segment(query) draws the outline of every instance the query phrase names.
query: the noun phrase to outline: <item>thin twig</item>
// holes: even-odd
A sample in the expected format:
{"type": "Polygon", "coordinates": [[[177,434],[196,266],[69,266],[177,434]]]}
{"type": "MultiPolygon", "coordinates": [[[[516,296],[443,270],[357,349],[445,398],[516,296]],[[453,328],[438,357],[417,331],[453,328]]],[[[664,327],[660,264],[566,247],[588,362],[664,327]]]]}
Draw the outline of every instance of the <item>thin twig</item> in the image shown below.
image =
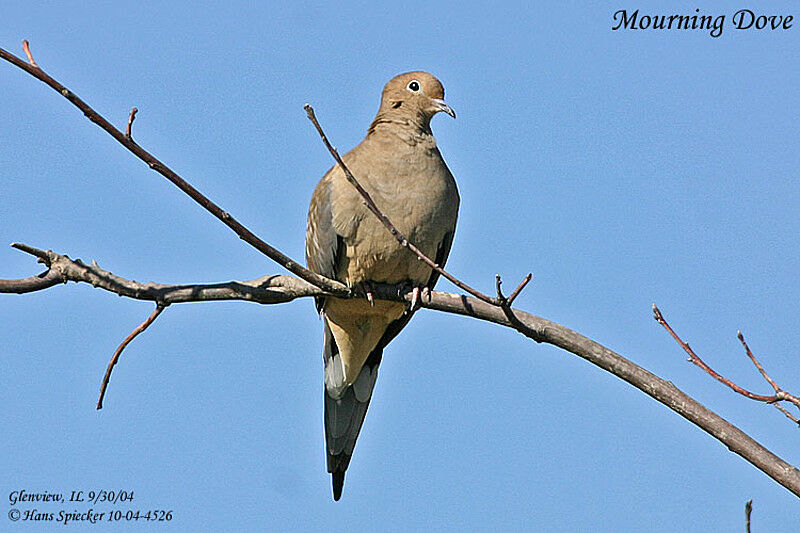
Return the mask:
{"type": "MultiPolygon", "coordinates": [[[[505,297],[502,291],[502,280],[500,274],[495,275],[496,283],[497,305],[502,311],[511,326],[519,332],[538,342],[542,342],[541,337],[537,334],[533,335],[525,325],[516,315],[510,304],[510,299],[505,297]]],[[[515,291],[516,294],[528,282],[524,280],[522,284],[515,291]]]]}
{"type": "Polygon", "coordinates": [[[771,404],[782,413],[793,422],[799,426],[800,426],[800,419],[799,419],[793,415],[786,409],[780,404],[776,402],[776,403],[771,404]]]}
{"type": "Polygon", "coordinates": [[[701,368],[713,377],[738,393],[751,399],[763,402],[771,403],[778,400],[773,394],[769,396],[756,394],[745,389],[737,385],[710,368],[691,348],[688,343],[686,343],[680,338],[666,321],[657,306],[653,304],[654,319],[668,331],[689,356],[689,361],[701,368]]]}
{"type": "Polygon", "coordinates": [[[138,111],[138,107],[133,107],[130,112],[126,129],[125,136],[128,140],[132,141],[132,125],[135,119],[136,114],[138,111]]]}
{"type": "Polygon", "coordinates": [[[26,55],[29,63],[31,67],[35,68],[39,68],[32,55],[30,51],[29,44],[28,40],[23,40],[22,43],[24,52],[26,55]]]}
{"type": "Polygon", "coordinates": [[[324,144],[344,173],[347,179],[356,189],[363,198],[368,209],[377,217],[400,244],[413,252],[421,260],[434,270],[463,290],[488,303],[495,305],[499,305],[496,300],[471,287],[450,274],[429,258],[403,235],[377,206],[367,191],[363,188],[344,162],[336,149],[329,141],[316,117],[313,108],[308,104],[304,104],[309,119],[313,124],[318,132],[324,144]]]}
{"type": "Polygon", "coordinates": [[[530,281],[532,278],[532,273],[529,273],[522,281],[516,289],[512,293],[508,298],[507,303],[510,307],[514,301],[521,292],[530,281]]]}
{"type": "Polygon", "coordinates": [[[23,243],[13,242],[10,246],[17,249],[29,254],[33,255],[39,258],[39,263],[50,265],[51,256],[48,253],[48,251],[42,250],[23,243]]]}
{"type": "Polygon", "coordinates": [[[745,350],[747,355],[767,382],[772,386],[776,393],[780,392],[781,390],[774,380],[768,375],[762,366],[752,353],[741,331],[737,331],[737,338],[739,339],[745,350]]]}
{"type": "Polygon", "coordinates": [[[231,229],[243,240],[297,276],[321,288],[331,295],[347,298],[351,296],[351,291],[343,284],[312,272],[261,239],[187,182],[147,151],[134,142],[76,95],[37,66],[33,66],[0,47],[0,57],[32,75],[58,92],[79,109],[92,121],[105,131],[136,156],[179,188],[196,202],[231,229]]]}
{"type": "Polygon", "coordinates": [[[117,363],[122,352],[129,343],[137,336],[148,328],[168,305],[158,303],[155,309],[150,316],[127,336],[119,346],[110,360],[101,385],[100,395],[97,404],[97,410],[102,409],[104,398],[113,368],[117,363]]]}
{"type": "MultiPolygon", "coordinates": [[[[767,382],[772,386],[775,392],[775,396],[780,400],[784,400],[788,401],[796,406],[800,409],[800,398],[797,397],[781,389],[779,385],[772,379],[751,351],[741,331],[737,331],[737,336],[744,348],[747,355],[767,382]]],[[[800,420],[783,407],[777,402],[771,403],[788,418],[800,426],[800,420]]]]}
{"type": "Polygon", "coordinates": [[[496,273],[495,278],[495,287],[497,296],[496,298],[501,305],[507,302],[507,298],[503,295],[501,285],[502,287],[502,280],[500,275],[496,273]]]}
{"type": "Polygon", "coordinates": [[[751,518],[752,506],[753,500],[751,499],[746,502],[745,508],[746,528],[746,533],[751,533],[751,518]]]}
{"type": "MultiPolygon", "coordinates": [[[[766,373],[750,351],[740,331],[738,337],[745,347],[748,355],[763,376],[775,389],[775,395],[760,395],[743,388],[718,373],[708,366],[694,351],[688,344],[682,340],[667,322],[658,308],[654,303],[652,307],[655,320],[668,331],[689,356],[689,361],[702,369],[714,378],[739,394],[750,399],[777,406],[777,402],[786,400],[800,407],[800,399],[782,390],[766,373]]],[[[789,413],[785,408],[779,407],[780,411],[797,424],[800,424],[800,420],[789,413]]]]}

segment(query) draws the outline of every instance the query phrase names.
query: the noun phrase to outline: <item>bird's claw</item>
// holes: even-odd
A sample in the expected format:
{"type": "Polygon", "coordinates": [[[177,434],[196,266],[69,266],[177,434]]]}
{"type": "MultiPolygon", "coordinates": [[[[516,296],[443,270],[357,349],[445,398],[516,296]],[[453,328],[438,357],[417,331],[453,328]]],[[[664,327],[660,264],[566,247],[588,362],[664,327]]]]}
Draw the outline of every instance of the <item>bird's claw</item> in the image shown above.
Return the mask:
{"type": "Polygon", "coordinates": [[[418,308],[419,304],[420,286],[414,286],[412,290],[412,294],[411,301],[409,309],[409,312],[414,312],[418,308]]]}
{"type": "Polygon", "coordinates": [[[426,286],[413,285],[412,289],[411,300],[407,313],[412,313],[421,307],[420,303],[422,300],[422,298],[427,298],[428,301],[430,301],[430,289],[426,286]]]}
{"type": "Polygon", "coordinates": [[[365,294],[366,298],[369,303],[371,307],[374,307],[374,296],[373,296],[371,284],[367,282],[362,282],[362,288],[365,294]]]}

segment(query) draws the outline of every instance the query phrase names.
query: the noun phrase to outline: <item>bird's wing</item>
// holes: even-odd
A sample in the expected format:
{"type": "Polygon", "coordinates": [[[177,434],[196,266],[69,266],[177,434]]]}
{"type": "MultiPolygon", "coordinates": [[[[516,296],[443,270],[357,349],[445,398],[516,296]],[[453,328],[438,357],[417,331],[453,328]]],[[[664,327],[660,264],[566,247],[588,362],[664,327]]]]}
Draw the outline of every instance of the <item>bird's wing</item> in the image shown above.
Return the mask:
{"type": "MultiPolygon", "coordinates": [[[[311,199],[308,216],[306,236],[306,261],[309,269],[314,272],[336,280],[337,267],[344,254],[344,238],[336,232],[333,222],[332,203],[331,199],[332,191],[332,183],[331,176],[334,169],[331,169],[320,181],[315,189],[311,199]]],[[[324,297],[315,297],[317,311],[321,313],[324,303],[324,297]]]]}
{"type": "MultiPolygon", "coordinates": [[[[445,234],[437,249],[437,253],[434,262],[442,268],[444,268],[452,246],[455,228],[454,226],[452,229],[445,234]]],[[[440,275],[437,271],[432,270],[431,275],[426,285],[432,291],[440,275]]]]}
{"type": "MultiPolygon", "coordinates": [[[[327,451],[327,467],[332,476],[334,499],[339,500],[343,487],[345,473],[351,459],[354,447],[364,420],[371,398],[384,348],[408,323],[414,312],[410,312],[390,323],[377,345],[368,356],[355,382],[345,389],[344,393],[337,399],[332,397],[325,386],[325,420],[327,451]]],[[[326,380],[329,367],[331,372],[341,366],[333,363],[339,352],[334,339],[326,323],[325,328],[325,344],[326,380]]],[[[435,263],[444,266],[452,244],[453,231],[449,231],[438,246],[435,263]]],[[[432,290],[440,274],[433,270],[426,286],[432,290]]]]}

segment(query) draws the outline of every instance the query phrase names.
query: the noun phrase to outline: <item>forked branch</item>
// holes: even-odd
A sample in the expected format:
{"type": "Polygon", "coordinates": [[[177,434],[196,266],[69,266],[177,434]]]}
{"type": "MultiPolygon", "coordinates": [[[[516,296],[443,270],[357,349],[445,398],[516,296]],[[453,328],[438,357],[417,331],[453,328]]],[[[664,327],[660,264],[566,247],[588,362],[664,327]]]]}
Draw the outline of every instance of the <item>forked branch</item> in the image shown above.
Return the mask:
{"type": "Polygon", "coordinates": [[[774,389],[774,395],[763,395],[754,393],[738,385],[715,371],[703,361],[689,345],[681,339],[665,319],[657,306],[653,304],[654,319],[667,330],[670,334],[689,356],[689,361],[702,369],[714,378],[739,394],[750,399],[766,403],[774,406],[796,424],[800,424],[800,420],[778,403],[782,401],[788,401],[800,409],[800,399],[793,395],[782,390],[766,372],[752,353],[741,332],[737,332],[737,336],[744,348],[747,355],[764,378],[774,389]]]}

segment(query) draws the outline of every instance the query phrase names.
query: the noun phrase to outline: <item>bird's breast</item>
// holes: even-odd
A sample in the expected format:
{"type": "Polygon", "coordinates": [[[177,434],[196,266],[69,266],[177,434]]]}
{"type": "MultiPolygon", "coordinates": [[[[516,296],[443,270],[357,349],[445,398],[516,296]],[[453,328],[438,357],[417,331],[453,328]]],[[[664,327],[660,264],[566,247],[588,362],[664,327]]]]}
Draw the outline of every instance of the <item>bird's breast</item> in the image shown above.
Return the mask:
{"type": "MultiPolygon", "coordinates": [[[[436,252],[446,233],[453,230],[457,213],[458,196],[453,179],[437,152],[419,157],[412,156],[397,158],[395,163],[382,165],[378,173],[374,167],[369,173],[363,173],[368,179],[361,180],[378,207],[404,236],[430,258],[435,260],[436,252]]],[[[431,272],[430,268],[417,258],[414,253],[402,246],[376,216],[369,212],[360,217],[352,238],[346,239],[348,261],[342,265],[347,282],[351,285],[366,280],[378,282],[395,283],[406,280],[421,284],[427,282],[431,272]]]]}

